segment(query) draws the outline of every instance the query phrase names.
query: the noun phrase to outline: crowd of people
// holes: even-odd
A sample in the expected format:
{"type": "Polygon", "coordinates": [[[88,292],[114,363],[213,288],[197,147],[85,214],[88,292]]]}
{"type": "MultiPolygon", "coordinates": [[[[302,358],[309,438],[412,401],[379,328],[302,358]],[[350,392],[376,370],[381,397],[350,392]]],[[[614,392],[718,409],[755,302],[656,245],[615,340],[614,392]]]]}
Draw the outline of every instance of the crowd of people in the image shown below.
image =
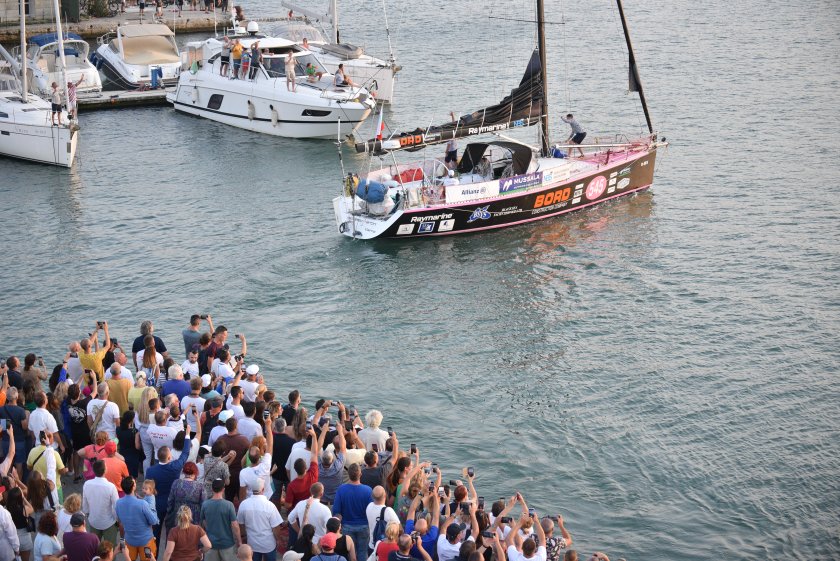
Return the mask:
{"type": "MultiPolygon", "coordinates": [[[[416,444],[404,447],[391,427],[382,428],[383,413],[371,409],[362,417],[355,407],[336,400],[319,399],[307,410],[300,389],[291,389],[284,400],[268,387],[258,364],[246,364],[248,349],[245,334],[236,334],[238,354],[229,346],[227,328],[214,325],[210,315],[193,315],[183,333],[183,361],[179,344],[168,347],[146,320],[129,348],[112,336],[107,322],[98,322],[86,338],[70,343],[61,363],[49,371],[40,356],[8,357],[0,362],[0,429],[3,435],[0,468],[0,559],[28,561],[109,561],[113,559],[180,561],[248,561],[441,561],[575,561],[579,558],[561,514],[539,516],[519,493],[489,501],[477,494],[473,467],[446,481],[438,464],[423,460],[416,444]],[[65,493],[64,486],[81,486],[81,492],[65,493]]],[[[608,561],[607,556],[597,551],[589,560],[608,561]]]]}

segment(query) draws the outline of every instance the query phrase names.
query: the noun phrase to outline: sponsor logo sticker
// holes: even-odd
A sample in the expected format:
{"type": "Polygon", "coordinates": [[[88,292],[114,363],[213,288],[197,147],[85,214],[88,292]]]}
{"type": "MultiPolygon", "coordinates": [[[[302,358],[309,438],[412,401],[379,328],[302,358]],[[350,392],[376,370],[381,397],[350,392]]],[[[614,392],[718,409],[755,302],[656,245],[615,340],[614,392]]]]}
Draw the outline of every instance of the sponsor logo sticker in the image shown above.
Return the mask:
{"type": "Polygon", "coordinates": [[[618,182],[617,187],[619,189],[623,189],[629,186],[630,182],[630,178],[623,178],[618,182]]]}
{"type": "Polygon", "coordinates": [[[627,166],[618,172],[618,176],[623,176],[628,175],[630,174],[632,169],[631,166],[627,166]]]}
{"type": "Polygon", "coordinates": [[[577,204],[579,203],[581,199],[580,197],[577,197],[573,199],[572,204],[577,204]]]}
{"type": "Polygon", "coordinates": [[[429,233],[434,231],[435,222],[421,222],[418,228],[418,233],[429,233]]]}
{"type": "Polygon", "coordinates": [[[439,232],[452,231],[454,227],[455,221],[454,219],[442,220],[438,229],[439,232]]]}
{"type": "Polygon", "coordinates": [[[596,199],[603,194],[606,188],[607,184],[607,179],[603,176],[598,176],[591,180],[585,191],[586,198],[590,201],[596,199]]]}
{"type": "Polygon", "coordinates": [[[616,184],[616,178],[614,177],[609,180],[608,185],[613,186],[616,184]]]}
{"type": "Polygon", "coordinates": [[[613,186],[614,187],[610,187],[607,189],[607,193],[613,193],[615,191],[615,187],[613,186]]]}
{"type": "Polygon", "coordinates": [[[543,182],[543,176],[542,172],[536,172],[534,173],[526,174],[503,179],[499,182],[500,187],[499,191],[502,193],[542,184],[543,182]]]}
{"type": "Polygon", "coordinates": [[[404,224],[399,226],[397,233],[399,235],[403,235],[410,234],[413,232],[414,228],[414,224],[404,224]]]}
{"type": "Polygon", "coordinates": [[[471,223],[477,220],[486,220],[491,218],[491,214],[488,209],[489,209],[489,205],[482,207],[476,208],[468,219],[468,223],[471,223]]]}
{"type": "Polygon", "coordinates": [[[553,179],[553,172],[547,172],[543,174],[543,178],[542,183],[545,184],[550,183],[553,179]]]}

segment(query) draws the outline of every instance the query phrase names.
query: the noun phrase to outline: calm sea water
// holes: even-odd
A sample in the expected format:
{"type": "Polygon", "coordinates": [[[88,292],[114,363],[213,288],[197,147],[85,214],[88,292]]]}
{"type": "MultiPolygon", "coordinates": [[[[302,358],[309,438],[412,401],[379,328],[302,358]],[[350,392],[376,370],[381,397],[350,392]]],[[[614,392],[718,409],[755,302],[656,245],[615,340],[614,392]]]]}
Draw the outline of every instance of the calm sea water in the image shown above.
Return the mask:
{"type": "MultiPolygon", "coordinates": [[[[250,353],[280,393],[300,387],[309,406],[319,397],[339,397],[361,408],[380,407],[405,444],[415,442],[450,475],[473,464],[480,493],[491,499],[520,489],[540,512],[564,513],[578,549],[587,555],[596,549],[629,559],[827,559],[840,557],[840,399],[838,338],[840,303],[840,202],[837,196],[839,11],[836,3],[629,1],[626,7],[655,124],[673,144],[660,158],[652,191],[568,217],[484,235],[409,242],[355,243],[336,234],[330,205],[341,172],[330,142],[267,138],[158,108],[84,114],[78,165],[70,172],[5,160],[0,163],[0,198],[4,212],[0,344],[2,355],[37,351],[54,363],[67,342],[88,332],[96,319],[108,319],[121,341],[135,337],[140,320],[151,319],[174,351],[180,347],[179,331],[191,313],[211,312],[218,322],[248,334],[250,353]]],[[[509,20],[532,18],[530,2],[453,3],[419,0],[389,7],[397,59],[403,64],[396,105],[385,114],[390,125],[417,126],[497,101],[517,83],[535,39],[531,25],[509,20]]],[[[591,135],[638,132],[643,121],[636,97],[626,94],[626,56],[615,6],[607,0],[578,3],[551,1],[547,4],[554,137],[566,138],[557,115],[573,110],[591,135]]],[[[386,44],[378,3],[342,2],[344,36],[385,54],[386,44]]],[[[249,14],[271,15],[279,9],[265,0],[248,7],[249,14]]],[[[363,165],[360,157],[344,152],[348,169],[363,165]]]]}

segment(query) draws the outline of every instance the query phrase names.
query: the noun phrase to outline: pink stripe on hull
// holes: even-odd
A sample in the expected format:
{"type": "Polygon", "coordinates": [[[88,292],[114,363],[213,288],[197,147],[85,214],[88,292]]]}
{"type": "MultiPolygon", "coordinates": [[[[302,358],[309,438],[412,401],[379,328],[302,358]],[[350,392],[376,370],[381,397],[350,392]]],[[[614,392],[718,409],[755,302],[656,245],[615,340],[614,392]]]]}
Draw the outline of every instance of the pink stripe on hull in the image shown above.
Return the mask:
{"type": "MultiPolygon", "coordinates": [[[[429,236],[438,236],[476,232],[480,231],[507,227],[544,219],[579,210],[595,205],[600,204],[606,201],[650,188],[651,184],[650,184],[630,190],[605,198],[572,208],[553,213],[514,222],[478,228],[448,232],[426,234],[429,236]]],[[[411,236],[400,236],[400,238],[411,237],[424,237],[422,236],[415,235],[411,236]]]]}

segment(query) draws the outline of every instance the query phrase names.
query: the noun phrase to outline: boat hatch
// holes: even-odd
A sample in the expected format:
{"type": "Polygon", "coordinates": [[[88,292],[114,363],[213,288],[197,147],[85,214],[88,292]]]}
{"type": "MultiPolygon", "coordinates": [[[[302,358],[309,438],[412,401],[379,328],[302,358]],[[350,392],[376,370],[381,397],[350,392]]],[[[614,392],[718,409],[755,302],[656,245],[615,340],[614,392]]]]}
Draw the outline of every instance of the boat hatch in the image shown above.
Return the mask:
{"type": "Polygon", "coordinates": [[[490,168],[492,168],[494,178],[507,177],[528,173],[533,157],[533,151],[527,146],[512,142],[495,141],[487,143],[471,143],[466,146],[458,167],[459,173],[464,174],[476,173],[482,176],[489,176],[490,168]]]}

